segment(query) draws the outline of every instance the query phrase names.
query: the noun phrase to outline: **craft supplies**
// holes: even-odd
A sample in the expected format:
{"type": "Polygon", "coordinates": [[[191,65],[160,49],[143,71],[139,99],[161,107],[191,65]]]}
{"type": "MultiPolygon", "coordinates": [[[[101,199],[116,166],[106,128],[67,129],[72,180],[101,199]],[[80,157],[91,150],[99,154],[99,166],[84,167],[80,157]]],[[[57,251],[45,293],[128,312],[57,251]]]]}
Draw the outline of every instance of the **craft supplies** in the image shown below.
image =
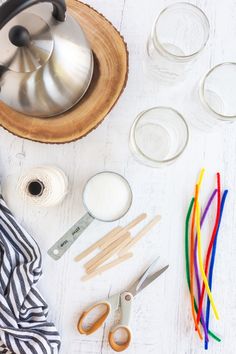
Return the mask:
{"type": "MultiPolygon", "coordinates": [[[[119,238],[120,238],[119,234],[117,234],[114,236],[114,240],[109,240],[104,243],[100,246],[101,251],[102,250],[106,249],[109,245],[119,238]]],[[[126,235],[127,242],[130,242],[132,240],[131,235],[132,234],[128,233],[126,235]]]]}
{"type": "Polygon", "coordinates": [[[178,2],[170,5],[161,11],[155,21],[150,35],[148,41],[147,46],[146,69],[151,76],[158,79],[158,83],[168,84],[172,84],[179,81],[184,78],[184,76],[195,58],[200,54],[205,47],[208,41],[210,29],[210,25],[208,19],[201,9],[193,5],[186,2],[178,2]]]}
{"type": "MultiPolygon", "coordinates": [[[[215,222],[210,241],[207,252],[205,269],[205,273],[207,273],[210,259],[210,257],[214,241],[219,222],[220,212],[220,204],[221,192],[220,179],[220,175],[221,174],[217,173],[217,209],[215,222]]],[[[205,282],[204,283],[202,289],[201,297],[199,303],[199,307],[198,311],[197,322],[199,323],[201,311],[202,311],[203,300],[205,288],[206,285],[208,291],[209,288],[205,282]]],[[[202,267],[203,269],[203,267],[200,263],[200,271],[202,267]]],[[[215,313],[214,307],[213,305],[213,309],[215,313]]]]}
{"type": "Polygon", "coordinates": [[[83,200],[84,206],[87,211],[87,213],[70,229],[48,250],[48,254],[54,259],[56,260],[60,259],[63,255],[91,223],[95,219],[106,222],[109,222],[117,220],[124,216],[128,211],[132,203],[132,190],[127,180],[122,176],[114,172],[104,171],[95,175],[88,180],[84,188],[83,195],[83,200]]]}
{"type": "Polygon", "coordinates": [[[98,275],[100,275],[106,271],[113,268],[118,265],[133,257],[133,253],[126,253],[126,254],[115,259],[115,260],[108,263],[98,268],[92,272],[89,273],[85,275],[81,278],[82,281],[86,281],[98,275]]]}
{"type": "Polygon", "coordinates": [[[187,123],[181,114],[172,108],[168,107],[154,107],[140,113],[135,120],[130,131],[130,148],[134,156],[137,158],[139,162],[151,167],[160,167],[165,166],[173,162],[182,155],[187,146],[189,138],[189,131],[187,123]]]}
{"type": "Polygon", "coordinates": [[[123,247],[119,253],[119,255],[123,255],[132,247],[144,236],[161,220],[161,216],[159,215],[158,215],[152,220],[140,231],[138,233],[135,237],[131,239],[129,243],[124,247],[123,247]]]}
{"type": "MultiPolygon", "coordinates": [[[[205,268],[205,273],[209,272],[208,271],[209,263],[212,250],[212,249],[216,235],[217,230],[218,228],[220,216],[221,200],[221,192],[220,175],[221,174],[217,173],[217,209],[215,222],[210,241],[207,251],[206,261],[205,268]]],[[[206,287],[208,286],[204,283],[202,288],[201,299],[200,297],[199,307],[198,311],[197,322],[199,322],[202,309],[204,295],[205,289],[205,285],[206,287]]],[[[214,306],[212,306],[213,308],[214,311],[214,306]]]]}
{"type": "MultiPolygon", "coordinates": [[[[198,246],[197,248],[198,242],[198,238],[196,234],[194,245],[194,267],[196,278],[197,291],[198,299],[198,303],[200,300],[200,291],[201,293],[200,286],[200,278],[198,268],[197,256],[198,246]]],[[[208,212],[212,202],[214,199],[216,195],[217,189],[215,189],[212,194],[206,206],[201,218],[201,226],[202,226],[206,216],[208,212]]],[[[201,316],[201,322],[204,330],[204,334],[206,339],[209,340],[208,333],[206,326],[205,321],[203,314],[201,316]]],[[[210,331],[209,334],[211,335],[210,331]]]]}
{"type": "Polygon", "coordinates": [[[196,201],[198,197],[198,192],[199,190],[196,186],[195,191],[195,196],[194,200],[193,211],[191,227],[191,231],[190,250],[190,286],[191,304],[192,314],[195,325],[195,329],[196,329],[199,335],[200,339],[202,339],[202,335],[197,324],[196,320],[196,316],[194,310],[194,296],[193,291],[194,293],[194,289],[193,280],[194,282],[193,274],[194,270],[193,266],[194,248],[194,231],[195,223],[196,205],[196,201]]]}
{"type": "Polygon", "coordinates": [[[33,203],[38,206],[45,207],[49,207],[54,206],[60,203],[65,197],[68,191],[68,179],[64,172],[60,169],[56,167],[52,166],[41,166],[33,168],[20,178],[18,185],[18,191],[21,197],[25,200],[33,203]]]}
{"type": "Polygon", "coordinates": [[[98,241],[94,243],[94,244],[84,251],[77,256],[75,257],[75,261],[80,261],[92,252],[98,248],[102,248],[103,249],[105,248],[129,231],[134,227],[137,225],[147,217],[147,214],[143,213],[129,223],[127,226],[123,227],[117,227],[112,230],[98,241]]]}
{"type": "Polygon", "coordinates": [[[205,348],[208,349],[209,335],[217,341],[221,339],[215,335],[209,328],[210,303],[217,319],[219,318],[219,316],[212,295],[212,280],[217,238],[227,192],[225,190],[221,201],[221,191],[220,174],[217,172],[217,189],[214,190],[209,199],[201,217],[200,212],[199,192],[204,172],[202,168],[195,190],[195,194],[190,203],[186,219],[185,230],[185,245],[186,273],[187,281],[191,296],[192,313],[195,327],[201,339],[203,338],[199,326],[201,323],[204,333],[205,348]],[[201,234],[201,228],[205,220],[214,199],[217,194],[217,207],[215,220],[213,229],[209,243],[206,256],[205,265],[203,264],[201,234]],[[205,288],[207,292],[207,296],[206,315],[203,314],[203,305],[205,288]],[[194,296],[194,275],[196,279],[197,298],[194,296]],[[189,241],[189,225],[191,215],[192,213],[190,244],[189,241]],[[202,280],[202,285],[199,274],[199,269],[202,280]],[[209,267],[209,262],[211,258],[210,270],[209,267]]]}
{"type": "Polygon", "coordinates": [[[75,257],[75,261],[79,261],[81,260],[95,250],[102,247],[104,241],[105,242],[108,238],[109,240],[113,238],[113,236],[117,235],[119,231],[123,230],[122,229],[121,227],[117,227],[113,229],[100,240],[95,243],[79,255],[75,257]]]}
{"type": "MultiPolygon", "coordinates": [[[[200,209],[199,204],[197,204],[196,213],[196,221],[197,225],[196,226],[197,230],[198,244],[198,259],[200,267],[200,271],[202,276],[203,282],[205,286],[208,296],[210,300],[213,311],[217,320],[219,320],[219,316],[218,311],[216,308],[210,288],[208,282],[207,276],[205,271],[204,270],[202,255],[202,253],[201,248],[202,250],[201,241],[201,237],[200,218],[200,209]]],[[[198,312],[199,320],[197,317],[197,324],[199,323],[200,319],[201,308],[199,305],[199,314],[198,312]]]]}
{"type": "MultiPolygon", "coordinates": [[[[112,230],[98,241],[91,246],[76,257],[75,256],[75,261],[79,261],[81,260],[97,249],[101,249],[93,258],[86,262],[84,266],[85,270],[88,275],[92,274],[93,277],[109,269],[120,263],[118,260],[122,259],[126,260],[127,252],[161,220],[161,216],[159,215],[156,216],[139,231],[136,236],[132,237],[130,232],[132,228],[136,226],[140,222],[146,218],[146,214],[142,214],[139,216],[124,227],[117,227],[112,230]],[[106,262],[114,256],[118,257],[113,261],[102,266],[106,262]]],[[[91,278],[91,277],[84,276],[81,280],[87,280],[91,278]]]]}
{"type": "MultiPolygon", "coordinates": [[[[220,217],[213,246],[211,259],[210,263],[209,274],[209,283],[210,289],[212,288],[213,276],[214,265],[216,252],[217,240],[219,229],[222,218],[225,202],[228,192],[228,190],[225,190],[222,197],[221,204],[220,217]]],[[[206,316],[206,321],[207,331],[209,331],[210,310],[210,303],[209,299],[207,299],[206,316]]],[[[208,349],[208,341],[205,337],[205,349],[208,349]]]]}
{"type": "Polygon", "coordinates": [[[87,273],[89,273],[93,271],[107,260],[114,255],[119,252],[119,250],[125,247],[130,241],[130,235],[131,234],[127,233],[121,237],[117,240],[113,242],[109,245],[97,255],[94,257],[84,265],[85,268],[87,273]]]}
{"type": "Polygon", "coordinates": [[[156,264],[156,259],[135,282],[128,288],[123,291],[116,294],[103,301],[97,303],[89,308],[83,313],[79,319],[77,327],[79,332],[82,334],[89,335],[95,332],[99,328],[103,325],[110,315],[119,310],[120,310],[122,314],[122,318],[119,324],[110,330],[108,336],[109,343],[112,349],[118,352],[126,350],[129,346],[131,342],[132,338],[132,333],[130,327],[129,328],[133,301],[135,296],[149,285],[153,283],[160,275],[166,271],[169,266],[168,265],[162,268],[158,271],[151,275],[150,274],[156,264]],[[101,308],[101,307],[105,307],[105,312],[102,313],[101,317],[97,318],[95,322],[91,324],[87,328],[87,320],[92,312],[101,308]],[[117,336],[119,332],[123,332],[126,334],[122,340],[117,341],[117,336]]]}
{"type": "Polygon", "coordinates": [[[0,342],[0,353],[31,353],[44,354],[59,353],[60,345],[60,337],[54,325],[47,320],[48,312],[48,306],[37,288],[37,284],[42,273],[42,257],[38,245],[33,239],[20,225],[14,218],[0,195],[0,247],[1,253],[0,276],[0,297],[1,319],[0,342]]]}

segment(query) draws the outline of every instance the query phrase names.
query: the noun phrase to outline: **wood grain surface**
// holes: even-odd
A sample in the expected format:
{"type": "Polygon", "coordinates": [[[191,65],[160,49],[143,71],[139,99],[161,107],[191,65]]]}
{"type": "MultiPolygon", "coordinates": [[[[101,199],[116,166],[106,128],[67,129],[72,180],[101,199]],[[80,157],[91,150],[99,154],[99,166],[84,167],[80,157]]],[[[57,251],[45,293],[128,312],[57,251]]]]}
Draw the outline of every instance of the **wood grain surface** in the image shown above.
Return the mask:
{"type": "MultiPolygon", "coordinates": [[[[142,67],[146,41],[156,15],[174,0],[85,0],[89,4],[109,19],[125,38],[130,54],[130,72],[126,89],[107,119],[85,138],[68,144],[60,145],[41,144],[19,138],[0,128],[0,175],[4,194],[17,218],[36,239],[42,249],[44,274],[40,283],[40,289],[50,307],[49,318],[55,322],[62,336],[61,354],[114,354],[108,343],[108,333],[113,321],[109,321],[102,329],[88,337],[80,335],[76,329],[78,318],[87,307],[124,288],[150,264],[157,255],[161,256],[160,265],[170,264],[169,268],[158,281],[147,289],[135,299],[131,325],[133,336],[133,343],[126,354],[201,354],[205,351],[196,334],[191,318],[191,307],[185,277],[184,250],[184,220],[195,182],[201,167],[206,167],[206,174],[203,181],[201,199],[202,205],[215,185],[215,172],[221,171],[223,187],[230,189],[218,241],[214,278],[213,293],[220,315],[220,322],[211,317],[211,327],[222,339],[222,343],[210,342],[209,354],[235,354],[236,340],[236,237],[236,125],[225,125],[210,134],[199,130],[190,124],[200,116],[207,118],[196,95],[200,77],[214,65],[224,61],[236,61],[236,0],[213,1],[209,0],[192,0],[193,4],[200,6],[209,18],[211,26],[210,41],[202,55],[192,66],[187,80],[176,87],[162,87],[153,79],[145,75],[142,67]],[[133,121],[140,111],[157,105],[169,105],[181,112],[189,123],[191,135],[189,145],[183,157],[170,167],[160,169],[148,168],[138,163],[130,153],[128,143],[129,131],[133,121]],[[85,213],[82,203],[82,190],[87,179],[97,172],[103,170],[112,170],[125,175],[132,187],[134,197],[132,207],[129,212],[121,221],[110,224],[94,221],[81,237],[60,261],[56,262],[47,255],[47,249],[85,213]],[[149,213],[145,223],[158,214],[163,215],[160,224],[136,245],[133,257],[117,267],[86,282],[79,281],[84,274],[83,265],[88,259],[78,263],[73,258],[103,236],[115,226],[125,225],[143,211],[149,213]],[[70,190],[64,202],[57,207],[48,209],[31,207],[13,192],[20,175],[32,167],[43,164],[57,165],[67,173],[70,183],[70,190]]],[[[203,240],[207,237],[206,231],[213,221],[212,214],[203,231],[203,240]]],[[[135,232],[144,226],[140,224],[135,232]]]]}
{"type": "Polygon", "coordinates": [[[68,12],[78,20],[85,33],[93,51],[94,59],[94,71],[92,81],[88,90],[80,102],[67,112],[49,119],[32,117],[16,112],[1,102],[0,105],[0,125],[14,134],[21,137],[40,142],[49,143],[66,143],[80,138],[86,135],[100,124],[117,101],[124,89],[126,84],[128,73],[128,58],[127,47],[119,33],[110,22],[92,8],[76,0],[67,0],[68,12]]]}

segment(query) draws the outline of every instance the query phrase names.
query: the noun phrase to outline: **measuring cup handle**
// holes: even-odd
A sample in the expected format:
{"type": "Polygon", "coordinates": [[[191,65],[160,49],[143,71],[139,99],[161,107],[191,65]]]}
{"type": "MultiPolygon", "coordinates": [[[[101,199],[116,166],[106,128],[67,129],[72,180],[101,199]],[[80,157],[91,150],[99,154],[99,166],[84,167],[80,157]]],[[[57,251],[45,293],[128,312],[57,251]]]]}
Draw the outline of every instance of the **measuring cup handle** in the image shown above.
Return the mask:
{"type": "Polygon", "coordinates": [[[59,260],[70,247],[78,238],[91,223],[94,219],[89,213],[86,213],[83,217],[66,232],[48,251],[48,254],[55,260],[59,260]]]}

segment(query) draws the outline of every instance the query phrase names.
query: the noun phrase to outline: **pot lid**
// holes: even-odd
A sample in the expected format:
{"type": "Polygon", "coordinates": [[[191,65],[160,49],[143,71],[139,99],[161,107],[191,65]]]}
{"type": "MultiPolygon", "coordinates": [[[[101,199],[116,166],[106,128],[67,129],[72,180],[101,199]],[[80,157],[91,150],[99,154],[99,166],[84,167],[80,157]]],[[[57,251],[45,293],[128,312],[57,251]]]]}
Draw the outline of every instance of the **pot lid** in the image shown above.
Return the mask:
{"type": "Polygon", "coordinates": [[[40,68],[47,62],[53,51],[54,44],[48,24],[40,17],[32,13],[25,12],[18,15],[6,24],[0,32],[0,41],[1,45],[4,50],[0,51],[0,64],[4,66],[5,68],[13,71],[22,73],[27,72],[32,72],[40,68]]]}

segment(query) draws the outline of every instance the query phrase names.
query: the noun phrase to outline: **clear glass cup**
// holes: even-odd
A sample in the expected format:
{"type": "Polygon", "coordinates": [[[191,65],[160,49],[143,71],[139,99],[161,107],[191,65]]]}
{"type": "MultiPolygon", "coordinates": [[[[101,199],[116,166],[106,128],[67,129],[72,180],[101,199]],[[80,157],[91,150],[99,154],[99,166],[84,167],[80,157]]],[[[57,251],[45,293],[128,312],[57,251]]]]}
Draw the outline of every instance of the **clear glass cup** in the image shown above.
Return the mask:
{"type": "Polygon", "coordinates": [[[135,120],[131,128],[130,135],[130,148],[133,154],[137,159],[137,160],[146,165],[153,167],[160,167],[171,164],[180,157],[186,148],[189,140],[189,131],[187,123],[181,114],[172,108],[168,107],[160,107],[151,108],[140,113],[135,120]]]}
{"type": "Polygon", "coordinates": [[[191,4],[183,2],[179,2],[166,7],[158,16],[154,23],[152,30],[147,43],[146,69],[151,75],[160,79],[162,83],[173,83],[183,78],[190,65],[193,61],[202,51],[205,47],[209,39],[210,25],[207,17],[201,9],[191,4]]]}
{"type": "Polygon", "coordinates": [[[211,115],[212,118],[216,119],[221,121],[232,122],[236,121],[236,63],[230,62],[226,62],[217,65],[210,70],[204,77],[201,82],[199,92],[200,98],[204,106],[211,115]]]}

